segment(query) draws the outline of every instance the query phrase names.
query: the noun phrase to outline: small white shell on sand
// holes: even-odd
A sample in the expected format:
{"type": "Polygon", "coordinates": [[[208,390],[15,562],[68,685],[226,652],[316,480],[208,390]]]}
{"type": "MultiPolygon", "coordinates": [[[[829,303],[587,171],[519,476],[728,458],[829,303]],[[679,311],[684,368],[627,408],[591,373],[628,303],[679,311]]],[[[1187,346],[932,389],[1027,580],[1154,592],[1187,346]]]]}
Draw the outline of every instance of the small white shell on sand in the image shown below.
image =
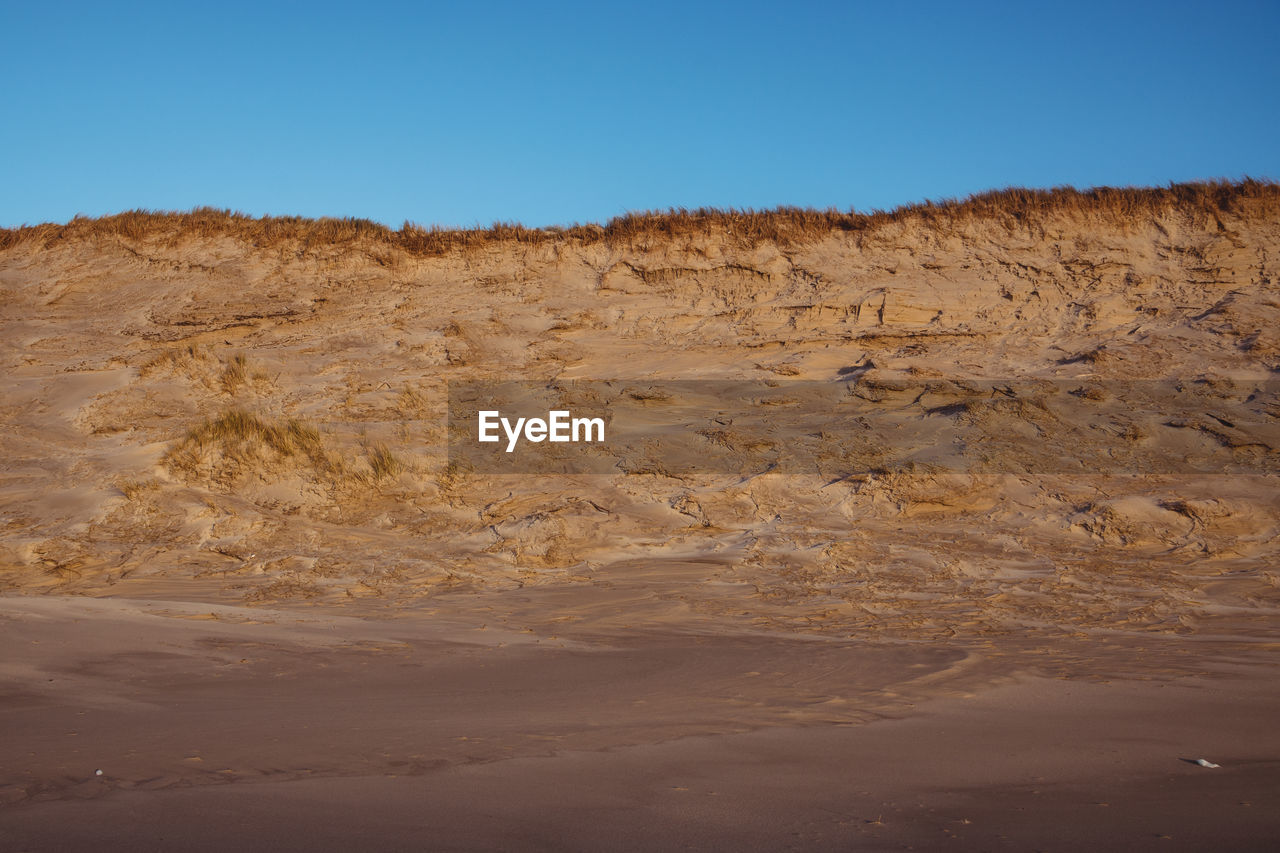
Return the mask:
{"type": "Polygon", "coordinates": [[[1213,763],[1203,758],[1199,758],[1194,762],[1199,766],[1207,768],[1218,768],[1221,766],[1219,764],[1213,763]]]}
{"type": "Polygon", "coordinates": [[[100,769],[96,769],[95,772],[95,776],[102,776],[104,772],[100,769]]]}

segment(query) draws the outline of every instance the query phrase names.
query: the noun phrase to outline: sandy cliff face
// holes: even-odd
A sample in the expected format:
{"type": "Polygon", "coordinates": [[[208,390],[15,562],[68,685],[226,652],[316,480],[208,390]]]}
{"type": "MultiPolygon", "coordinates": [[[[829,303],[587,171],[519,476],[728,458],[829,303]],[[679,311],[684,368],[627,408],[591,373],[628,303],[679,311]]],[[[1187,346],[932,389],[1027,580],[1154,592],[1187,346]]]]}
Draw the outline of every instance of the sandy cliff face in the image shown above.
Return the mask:
{"type": "MultiPolygon", "coordinates": [[[[1122,211],[1088,199],[1012,215],[911,213],[792,240],[744,239],[725,221],[607,241],[572,233],[529,241],[497,238],[430,257],[375,242],[314,243],[286,239],[258,246],[232,233],[193,236],[159,218],[152,232],[15,239],[0,255],[3,378],[0,579],[9,590],[173,592],[243,600],[382,598],[397,602],[509,591],[496,608],[591,627],[677,619],[835,633],[923,637],[1107,629],[1190,633],[1245,620],[1262,626],[1279,603],[1280,494],[1277,490],[1274,396],[1254,400],[1257,428],[1245,440],[1232,424],[1202,419],[1175,429],[1226,454],[1228,474],[1021,471],[1012,459],[985,471],[892,470],[831,480],[802,474],[635,473],[601,477],[480,474],[448,463],[444,453],[447,383],[512,379],[745,379],[889,384],[938,378],[995,379],[1235,381],[1265,390],[1280,365],[1280,219],[1274,189],[1254,189],[1212,206],[1159,197],[1122,211]]],[[[1028,425],[1035,413],[1001,408],[1009,430],[1028,425]]],[[[1134,431],[1132,443],[1172,441],[1163,431],[1134,431]]]]}

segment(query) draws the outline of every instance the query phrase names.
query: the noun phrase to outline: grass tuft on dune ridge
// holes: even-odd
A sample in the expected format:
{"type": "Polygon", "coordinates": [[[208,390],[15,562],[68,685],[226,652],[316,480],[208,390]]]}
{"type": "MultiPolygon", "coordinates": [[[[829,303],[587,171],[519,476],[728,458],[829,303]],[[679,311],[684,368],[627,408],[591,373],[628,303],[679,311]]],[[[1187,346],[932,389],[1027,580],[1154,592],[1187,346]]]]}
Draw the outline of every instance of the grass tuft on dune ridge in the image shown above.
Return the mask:
{"type": "Polygon", "coordinates": [[[1280,182],[1247,178],[1173,184],[1160,188],[1102,187],[1083,190],[1067,187],[1048,189],[1009,188],[976,194],[962,200],[924,201],[885,211],[862,212],[781,207],[766,211],[710,208],[635,212],[610,219],[608,223],[542,228],[500,222],[486,228],[461,229],[405,223],[398,231],[364,218],[254,217],[243,213],[207,207],[181,212],[136,210],[98,218],[78,217],[65,224],[44,223],[0,230],[0,252],[31,243],[48,248],[67,241],[114,239],[137,243],[154,239],[176,243],[192,239],[229,238],[263,249],[287,245],[303,253],[328,247],[371,251],[390,250],[417,257],[434,257],[500,244],[538,245],[553,242],[626,246],[653,240],[715,235],[748,244],[769,240],[779,245],[804,244],[839,232],[869,234],[888,225],[914,222],[931,226],[957,226],[973,220],[988,220],[1012,227],[1029,227],[1054,215],[1097,217],[1128,223],[1178,210],[1191,214],[1215,215],[1247,206],[1266,217],[1280,213],[1280,182]]]}

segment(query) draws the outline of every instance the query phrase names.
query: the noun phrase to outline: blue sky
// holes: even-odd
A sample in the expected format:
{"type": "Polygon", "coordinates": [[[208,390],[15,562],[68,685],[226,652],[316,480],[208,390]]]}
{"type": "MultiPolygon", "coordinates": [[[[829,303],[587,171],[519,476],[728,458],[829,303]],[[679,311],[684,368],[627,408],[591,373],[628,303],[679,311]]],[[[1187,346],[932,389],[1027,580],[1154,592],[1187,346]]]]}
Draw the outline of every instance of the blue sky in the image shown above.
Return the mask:
{"type": "Polygon", "coordinates": [[[0,0],[0,226],[140,209],[181,209],[210,204],[256,214],[357,216],[389,223],[470,225],[512,220],[535,226],[604,220],[627,211],[682,206],[882,208],[1013,185],[1143,185],[1212,177],[1280,177],[1280,2],[1154,3],[645,3],[21,3],[0,0]]]}

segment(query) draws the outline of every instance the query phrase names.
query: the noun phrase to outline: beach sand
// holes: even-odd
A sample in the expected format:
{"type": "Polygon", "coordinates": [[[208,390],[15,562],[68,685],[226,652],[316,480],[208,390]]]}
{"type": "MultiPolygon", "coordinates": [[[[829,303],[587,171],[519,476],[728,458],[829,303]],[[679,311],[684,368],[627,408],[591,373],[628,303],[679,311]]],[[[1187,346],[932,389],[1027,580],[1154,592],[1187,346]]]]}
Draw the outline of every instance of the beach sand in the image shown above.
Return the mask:
{"type": "Polygon", "coordinates": [[[1242,656],[1201,640],[1198,673],[1173,672],[1161,664],[1160,642],[1137,654],[1123,643],[1093,659],[1086,644],[1062,650],[1086,664],[1080,672],[1051,676],[1006,648],[1000,660],[938,644],[894,644],[786,636],[649,630],[575,640],[467,627],[464,611],[427,620],[280,609],[194,608],[169,602],[44,597],[3,600],[3,643],[22,663],[5,665],[2,814],[6,850],[570,849],[1083,849],[1269,849],[1280,812],[1280,736],[1274,724],[1280,683],[1273,649],[1242,656]],[[1098,678],[1099,658],[1122,657],[1128,676],[1098,678]],[[1205,755],[1222,766],[1211,770],[1190,762],[1205,755]]]}

